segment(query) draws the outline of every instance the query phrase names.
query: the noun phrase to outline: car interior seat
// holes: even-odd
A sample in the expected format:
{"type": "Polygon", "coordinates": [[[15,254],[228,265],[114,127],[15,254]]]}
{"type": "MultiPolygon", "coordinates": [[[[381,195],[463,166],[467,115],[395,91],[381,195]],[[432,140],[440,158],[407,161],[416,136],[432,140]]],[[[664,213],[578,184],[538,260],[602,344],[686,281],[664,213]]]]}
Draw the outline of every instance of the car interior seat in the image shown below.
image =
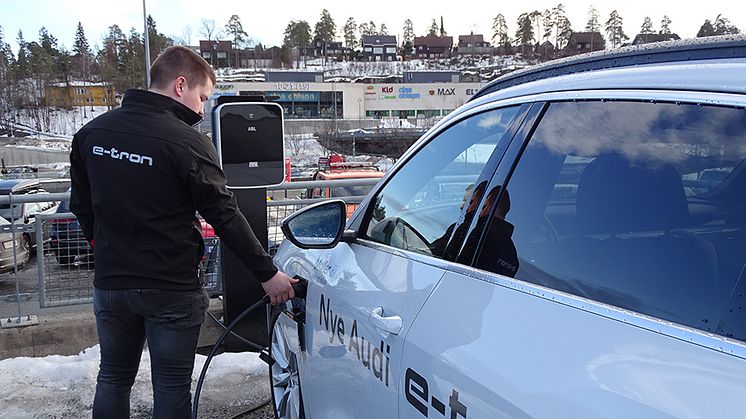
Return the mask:
{"type": "Polygon", "coordinates": [[[715,249],[709,242],[681,229],[689,223],[689,212],[682,180],[672,165],[655,159],[631,161],[619,153],[602,154],[587,165],[578,183],[574,234],[560,240],[553,251],[543,257],[539,268],[568,282],[571,289],[579,290],[588,297],[614,305],[709,330],[716,327],[717,322],[708,311],[712,305],[707,300],[717,295],[717,261],[715,249]]]}

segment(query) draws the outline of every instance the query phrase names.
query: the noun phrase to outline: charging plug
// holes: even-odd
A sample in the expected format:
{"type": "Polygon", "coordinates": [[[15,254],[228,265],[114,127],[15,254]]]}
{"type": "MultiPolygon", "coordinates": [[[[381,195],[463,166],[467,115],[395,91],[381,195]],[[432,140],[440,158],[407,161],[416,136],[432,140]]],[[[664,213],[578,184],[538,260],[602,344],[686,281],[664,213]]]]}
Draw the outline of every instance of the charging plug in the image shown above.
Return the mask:
{"type": "Polygon", "coordinates": [[[304,278],[296,274],[293,278],[299,281],[292,286],[295,294],[295,298],[299,298],[304,299],[306,298],[307,292],[308,281],[304,278]]]}

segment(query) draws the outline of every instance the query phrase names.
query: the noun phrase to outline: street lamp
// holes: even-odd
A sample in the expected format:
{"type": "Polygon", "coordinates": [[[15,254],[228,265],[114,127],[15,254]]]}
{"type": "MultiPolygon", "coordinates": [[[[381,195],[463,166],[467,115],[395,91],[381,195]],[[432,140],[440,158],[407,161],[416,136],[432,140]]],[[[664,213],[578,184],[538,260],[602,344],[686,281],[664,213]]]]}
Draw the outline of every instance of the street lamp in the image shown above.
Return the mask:
{"type": "Polygon", "coordinates": [[[360,98],[357,99],[358,107],[358,116],[359,128],[361,128],[362,113],[361,109],[362,99],[360,98]]]}

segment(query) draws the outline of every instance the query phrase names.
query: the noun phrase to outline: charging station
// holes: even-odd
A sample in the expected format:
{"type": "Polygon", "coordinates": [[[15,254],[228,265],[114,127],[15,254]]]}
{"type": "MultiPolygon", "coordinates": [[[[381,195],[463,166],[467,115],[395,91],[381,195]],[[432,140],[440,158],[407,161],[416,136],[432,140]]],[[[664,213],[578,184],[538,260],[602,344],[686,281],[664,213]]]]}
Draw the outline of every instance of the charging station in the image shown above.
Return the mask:
{"type": "MultiPolygon", "coordinates": [[[[268,236],[266,187],[282,183],[285,177],[283,111],[280,105],[267,101],[261,96],[221,96],[216,99],[216,105],[212,111],[212,136],[221,166],[227,177],[227,186],[235,195],[239,209],[248,221],[257,238],[267,251],[268,236]]],[[[259,282],[238,257],[225,246],[220,246],[221,272],[223,291],[224,324],[229,324],[245,310],[262,299],[265,293],[259,282]]],[[[266,310],[256,310],[239,322],[234,329],[237,334],[262,346],[269,346],[266,310]]],[[[232,352],[255,350],[232,336],[228,336],[225,342],[225,351],[232,352]]]]}

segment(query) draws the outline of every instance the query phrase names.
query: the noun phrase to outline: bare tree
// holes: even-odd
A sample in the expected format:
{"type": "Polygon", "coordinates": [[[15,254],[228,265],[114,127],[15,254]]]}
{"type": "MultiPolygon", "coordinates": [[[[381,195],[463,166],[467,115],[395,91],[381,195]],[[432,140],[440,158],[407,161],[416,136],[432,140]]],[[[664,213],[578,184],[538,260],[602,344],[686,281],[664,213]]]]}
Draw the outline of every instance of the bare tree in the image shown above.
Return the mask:
{"type": "Polygon", "coordinates": [[[192,41],[192,30],[190,26],[185,26],[182,31],[182,40],[186,43],[183,45],[190,45],[192,41]]]}
{"type": "Polygon", "coordinates": [[[206,38],[206,40],[210,41],[219,39],[222,35],[222,31],[216,26],[215,20],[211,19],[202,19],[200,25],[200,34],[206,38]]]}

